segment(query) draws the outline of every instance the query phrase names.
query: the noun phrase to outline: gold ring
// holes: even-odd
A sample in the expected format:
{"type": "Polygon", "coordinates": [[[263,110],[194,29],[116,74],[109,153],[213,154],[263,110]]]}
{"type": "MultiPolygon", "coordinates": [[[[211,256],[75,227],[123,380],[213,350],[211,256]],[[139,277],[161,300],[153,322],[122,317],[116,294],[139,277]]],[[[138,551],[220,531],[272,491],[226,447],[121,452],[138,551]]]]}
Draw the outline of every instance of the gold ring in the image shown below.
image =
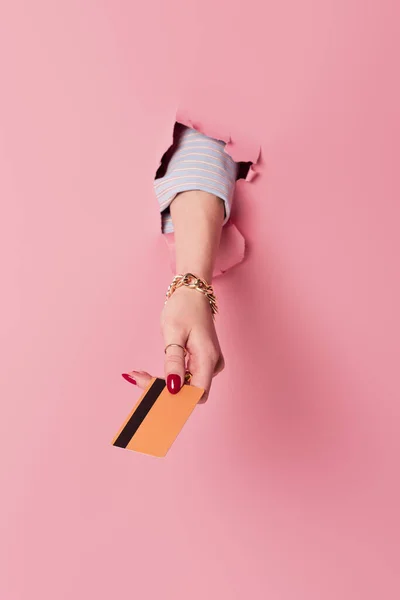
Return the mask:
{"type": "Polygon", "coordinates": [[[189,384],[192,377],[192,373],[190,371],[186,371],[185,376],[185,383],[188,383],[189,384]]]}
{"type": "Polygon", "coordinates": [[[187,354],[187,352],[186,348],[179,344],[174,343],[170,343],[165,347],[164,352],[166,353],[167,348],[171,346],[176,346],[182,348],[184,352],[184,356],[188,355],[187,354]]]}

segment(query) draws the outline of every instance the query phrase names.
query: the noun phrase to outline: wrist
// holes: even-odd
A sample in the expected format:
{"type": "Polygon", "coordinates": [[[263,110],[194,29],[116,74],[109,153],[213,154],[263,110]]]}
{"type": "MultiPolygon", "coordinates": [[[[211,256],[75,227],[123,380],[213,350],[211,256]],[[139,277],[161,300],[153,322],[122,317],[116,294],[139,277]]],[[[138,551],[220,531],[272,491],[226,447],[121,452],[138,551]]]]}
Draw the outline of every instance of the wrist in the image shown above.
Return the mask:
{"type": "Polygon", "coordinates": [[[203,297],[204,297],[210,306],[213,319],[218,311],[217,300],[212,285],[207,281],[199,277],[193,273],[178,273],[173,279],[167,290],[165,303],[167,303],[169,298],[175,294],[181,289],[186,288],[187,292],[196,291],[203,297]]]}
{"type": "Polygon", "coordinates": [[[190,273],[201,279],[204,279],[210,285],[212,281],[213,271],[213,265],[208,265],[192,263],[191,262],[190,266],[184,263],[181,266],[177,261],[177,265],[176,272],[178,274],[183,274],[190,273]]]}

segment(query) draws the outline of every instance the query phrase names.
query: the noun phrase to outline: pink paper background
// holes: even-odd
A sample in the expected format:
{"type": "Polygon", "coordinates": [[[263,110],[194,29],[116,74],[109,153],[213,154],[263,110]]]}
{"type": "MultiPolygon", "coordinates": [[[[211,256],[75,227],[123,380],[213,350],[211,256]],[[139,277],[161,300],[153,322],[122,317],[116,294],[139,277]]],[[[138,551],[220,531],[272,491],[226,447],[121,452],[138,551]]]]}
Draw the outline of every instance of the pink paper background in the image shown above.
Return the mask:
{"type": "Polygon", "coordinates": [[[0,600],[179,599],[358,600],[399,599],[399,421],[399,250],[399,3],[346,0],[259,2],[164,1],[11,1],[0,5],[1,372],[1,427],[0,600]],[[209,404],[197,409],[165,461],[111,448],[110,441],[139,393],[119,376],[132,367],[162,375],[163,355],[158,319],[170,273],[168,251],[162,236],[151,181],[167,143],[178,106],[192,113],[195,120],[218,125],[261,144],[263,173],[238,196],[234,217],[249,246],[246,262],[215,280],[221,307],[218,328],[228,367],[215,381],[209,404]]]}

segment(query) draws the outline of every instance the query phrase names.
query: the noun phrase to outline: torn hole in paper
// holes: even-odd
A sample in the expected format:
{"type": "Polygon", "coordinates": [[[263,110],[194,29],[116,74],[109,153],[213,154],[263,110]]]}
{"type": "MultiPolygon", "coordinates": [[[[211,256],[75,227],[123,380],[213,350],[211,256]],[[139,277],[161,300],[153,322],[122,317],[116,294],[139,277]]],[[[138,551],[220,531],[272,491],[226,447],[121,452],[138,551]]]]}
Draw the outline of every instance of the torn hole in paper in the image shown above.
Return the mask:
{"type": "MultiPolygon", "coordinates": [[[[260,154],[260,147],[243,140],[234,140],[231,136],[214,127],[204,127],[192,121],[181,111],[177,116],[173,129],[172,143],[163,155],[156,173],[154,184],[156,195],[159,201],[161,216],[161,228],[169,250],[171,269],[175,273],[175,252],[173,226],[169,209],[170,204],[177,193],[190,189],[201,189],[219,196],[224,200],[226,218],[221,234],[221,239],[213,276],[219,275],[243,261],[245,254],[245,240],[226,212],[230,208],[232,197],[228,199],[218,192],[218,186],[222,184],[218,180],[219,170],[230,174],[232,194],[235,182],[241,179],[251,183],[258,174],[258,166],[260,154]],[[188,129],[196,131],[217,143],[211,154],[207,155],[210,150],[200,146],[201,153],[196,152],[196,161],[193,160],[193,154],[188,153],[184,145],[181,149],[180,156],[175,173],[171,171],[175,154],[183,135],[188,148],[190,145],[188,129]],[[221,162],[222,167],[213,165],[211,171],[207,159],[218,163],[215,159],[214,152],[221,162]],[[223,158],[220,153],[228,155],[223,158]]],[[[194,139],[195,143],[202,145],[200,140],[194,139]]]]}

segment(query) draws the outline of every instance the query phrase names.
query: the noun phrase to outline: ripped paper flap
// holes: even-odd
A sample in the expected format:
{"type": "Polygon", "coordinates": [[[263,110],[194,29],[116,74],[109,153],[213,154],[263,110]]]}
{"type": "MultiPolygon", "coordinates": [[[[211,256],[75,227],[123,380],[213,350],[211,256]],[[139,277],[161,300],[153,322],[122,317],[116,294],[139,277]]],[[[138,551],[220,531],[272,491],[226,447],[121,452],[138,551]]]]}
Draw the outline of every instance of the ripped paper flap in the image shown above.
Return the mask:
{"type": "MultiPolygon", "coordinates": [[[[231,268],[243,261],[245,254],[245,241],[243,236],[233,223],[229,222],[222,228],[220,245],[216,260],[213,276],[215,277],[222,274],[231,268]]],[[[170,264],[172,272],[176,274],[175,265],[175,242],[173,233],[164,234],[164,236],[168,247],[169,253],[170,264]]]]}

